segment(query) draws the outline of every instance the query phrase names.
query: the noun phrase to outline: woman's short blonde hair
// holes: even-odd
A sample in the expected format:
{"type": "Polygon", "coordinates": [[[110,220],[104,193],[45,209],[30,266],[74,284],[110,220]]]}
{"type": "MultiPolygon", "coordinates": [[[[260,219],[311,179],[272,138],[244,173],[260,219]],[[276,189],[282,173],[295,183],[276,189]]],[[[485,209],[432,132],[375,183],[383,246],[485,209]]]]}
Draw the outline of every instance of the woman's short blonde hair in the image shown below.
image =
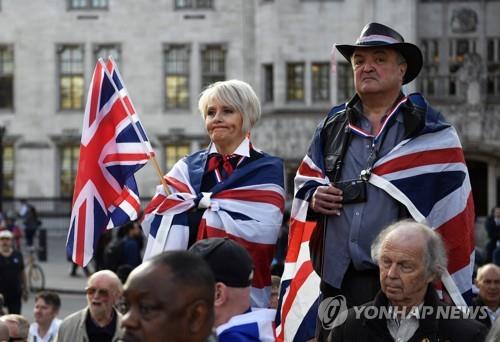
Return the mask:
{"type": "Polygon", "coordinates": [[[259,99],[250,85],[242,81],[233,79],[232,80],[216,82],[208,86],[200,95],[198,106],[198,108],[204,120],[206,116],[209,102],[214,101],[233,107],[242,114],[243,124],[242,128],[245,133],[250,131],[250,130],[259,119],[261,115],[261,108],[259,99]]]}

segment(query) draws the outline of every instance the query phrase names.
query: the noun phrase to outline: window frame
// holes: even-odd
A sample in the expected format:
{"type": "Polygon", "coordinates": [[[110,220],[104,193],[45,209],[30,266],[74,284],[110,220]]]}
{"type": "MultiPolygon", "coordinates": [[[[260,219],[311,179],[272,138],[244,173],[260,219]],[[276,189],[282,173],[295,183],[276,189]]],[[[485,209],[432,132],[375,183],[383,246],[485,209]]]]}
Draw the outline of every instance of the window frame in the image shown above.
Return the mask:
{"type": "Polygon", "coordinates": [[[226,80],[227,70],[227,49],[226,44],[222,43],[219,44],[215,43],[203,45],[200,50],[200,75],[201,79],[200,82],[202,89],[213,83],[218,81],[222,81],[226,80]],[[221,54],[218,59],[208,60],[206,56],[207,56],[213,48],[214,51],[218,49],[221,54]],[[222,64],[222,71],[219,70],[215,71],[210,70],[211,68],[206,69],[205,67],[206,63],[211,64],[222,64]],[[210,78],[209,82],[205,81],[210,78]]]}
{"type": "Polygon", "coordinates": [[[337,62],[336,66],[337,84],[336,83],[337,91],[337,102],[341,103],[342,102],[347,102],[353,96],[355,92],[354,79],[353,69],[351,64],[347,62],[337,62]]]}
{"type": "Polygon", "coordinates": [[[67,7],[69,11],[80,10],[98,10],[96,11],[104,10],[108,10],[109,8],[109,0],[103,0],[101,1],[105,1],[105,5],[101,6],[97,6],[94,4],[94,0],[79,0],[84,2],[86,3],[82,6],[77,6],[75,7],[74,3],[76,2],[73,0],[67,0],[67,7]]]}
{"type": "Polygon", "coordinates": [[[274,102],[274,67],[273,63],[266,63],[262,65],[263,79],[263,97],[264,103],[270,103],[274,102]]]}
{"type": "Polygon", "coordinates": [[[420,88],[423,94],[430,97],[437,96],[439,89],[439,84],[440,80],[439,73],[441,56],[440,53],[440,40],[437,38],[423,38],[420,43],[423,57],[423,65],[421,74],[419,78],[420,88]]]}
{"type": "MultiPolygon", "coordinates": [[[[85,49],[84,44],[59,44],[57,47],[57,58],[56,58],[58,77],[58,108],[60,112],[65,111],[81,111],[84,107],[85,93],[84,95],[85,82],[85,78],[84,74],[85,70],[85,49]],[[71,77],[69,78],[78,77],[81,79],[81,91],[80,102],[79,106],[73,105],[69,107],[63,107],[63,92],[62,81],[63,77],[71,77]],[[80,49],[81,61],[75,61],[81,63],[80,67],[81,71],[79,72],[63,72],[63,61],[62,57],[64,50],[69,48],[76,49],[80,49]]],[[[74,81],[71,79],[70,95],[73,91],[73,86],[74,81]]],[[[75,102],[71,94],[70,96],[71,102],[75,102]]],[[[75,63],[70,60],[68,61],[72,64],[75,63]]]]}
{"type": "Polygon", "coordinates": [[[213,10],[214,8],[214,1],[212,0],[174,0],[174,10],[213,10]],[[186,4],[184,5],[178,4],[182,1],[186,4]],[[207,3],[206,5],[202,4],[206,2],[207,3]]]}
{"type": "Polygon", "coordinates": [[[121,44],[117,43],[97,43],[93,44],[93,55],[94,61],[97,61],[99,57],[101,57],[106,61],[110,54],[108,52],[106,56],[102,56],[99,52],[101,50],[116,50],[117,56],[113,55],[112,54],[113,59],[118,66],[120,66],[122,62],[122,59],[121,44]]]}
{"type": "Polygon", "coordinates": [[[71,198],[73,196],[75,181],[76,179],[79,161],[80,148],[80,144],[76,142],[67,141],[69,142],[61,143],[58,147],[58,152],[59,156],[58,161],[58,193],[60,197],[67,197],[71,198]],[[69,175],[68,184],[63,184],[64,179],[67,178],[63,174],[64,169],[63,166],[65,162],[65,157],[64,150],[69,149],[70,156],[69,161],[69,175]],[[64,193],[63,191],[67,187],[70,193],[64,193]]]}
{"type": "Polygon", "coordinates": [[[3,187],[0,191],[2,191],[2,198],[13,198],[15,194],[15,171],[16,153],[14,145],[10,143],[3,142],[1,148],[3,149],[2,154],[3,159],[2,162],[3,169],[0,171],[4,174],[2,176],[3,182],[3,187]],[[6,160],[6,156],[10,156],[8,155],[12,156],[10,160],[6,160]],[[6,153],[7,150],[10,150],[10,154],[6,153]],[[9,162],[12,166],[9,168],[9,162]],[[10,168],[7,170],[5,169],[10,168]]]}
{"type": "Polygon", "coordinates": [[[191,153],[191,145],[189,141],[181,139],[177,142],[165,142],[163,145],[164,166],[167,173],[175,164],[175,163],[183,157],[191,153]],[[169,148],[174,148],[175,150],[174,154],[170,159],[168,151],[169,148]]]}
{"type": "Polygon", "coordinates": [[[500,36],[491,36],[486,38],[486,43],[487,51],[485,61],[486,59],[486,77],[485,92],[489,102],[493,102],[498,103],[500,102],[500,36]],[[490,57],[490,43],[492,43],[493,50],[490,57]]]}
{"type": "Polygon", "coordinates": [[[331,97],[330,93],[331,85],[331,79],[330,74],[331,66],[329,62],[321,62],[311,62],[311,98],[313,102],[329,102],[331,97]],[[319,74],[315,73],[315,67],[319,67],[319,74]],[[326,96],[319,96],[322,92],[326,92],[326,96]]]}
{"type": "Polygon", "coordinates": [[[286,98],[287,102],[298,102],[302,103],[305,102],[305,71],[306,66],[305,62],[286,62],[286,98]],[[301,92],[303,96],[291,96],[291,94],[297,92],[301,92]],[[296,72],[294,69],[292,73],[292,69],[297,67],[299,67],[303,70],[296,72]],[[292,84],[293,88],[290,88],[292,84]]]}
{"type": "Polygon", "coordinates": [[[0,44],[0,79],[9,78],[10,89],[5,92],[9,93],[5,97],[10,96],[10,105],[6,105],[5,107],[0,106],[0,111],[14,111],[15,87],[14,71],[15,69],[15,61],[14,46],[11,44],[0,44]],[[4,72],[6,63],[11,63],[10,72],[4,72]],[[10,53],[10,60],[5,62],[4,52],[6,53],[10,53]]]}
{"type": "MultiPolygon", "coordinates": [[[[165,44],[163,51],[163,75],[164,97],[164,110],[184,110],[190,108],[191,94],[190,95],[191,77],[191,46],[187,43],[183,44],[165,44]],[[171,105],[170,106],[169,97],[168,77],[185,77],[185,91],[187,95],[185,103],[180,103],[179,92],[180,87],[176,87],[175,97],[176,99],[175,104],[171,105]],[[181,59],[181,63],[183,63],[184,70],[178,71],[178,69],[173,72],[169,72],[168,63],[169,63],[168,54],[175,50],[181,51],[184,50],[185,55],[185,59],[181,59]]],[[[177,68],[179,60],[176,58],[171,61],[174,61],[177,68]]],[[[176,55],[173,57],[177,57],[180,55],[176,55]]]]}

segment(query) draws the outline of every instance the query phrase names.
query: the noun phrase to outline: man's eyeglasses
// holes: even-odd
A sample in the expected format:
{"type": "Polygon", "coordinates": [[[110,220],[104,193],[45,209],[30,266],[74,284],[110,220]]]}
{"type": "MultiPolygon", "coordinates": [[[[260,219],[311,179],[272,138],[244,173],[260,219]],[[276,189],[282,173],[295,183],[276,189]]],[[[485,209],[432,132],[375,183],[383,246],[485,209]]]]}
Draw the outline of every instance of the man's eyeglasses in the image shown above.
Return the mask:
{"type": "Polygon", "coordinates": [[[90,296],[94,296],[97,293],[98,296],[103,298],[107,298],[111,295],[110,294],[109,290],[105,289],[99,289],[92,287],[87,287],[85,290],[86,294],[90,296]]]}

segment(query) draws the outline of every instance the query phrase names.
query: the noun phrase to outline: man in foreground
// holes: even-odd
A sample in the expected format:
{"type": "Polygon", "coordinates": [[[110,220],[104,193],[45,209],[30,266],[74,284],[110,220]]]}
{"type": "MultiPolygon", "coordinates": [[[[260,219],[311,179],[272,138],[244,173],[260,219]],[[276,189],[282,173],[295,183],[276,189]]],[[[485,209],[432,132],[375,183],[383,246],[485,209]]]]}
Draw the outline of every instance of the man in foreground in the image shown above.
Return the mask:
{"type": "Polygon", "coordinates": [[[214,317],[213,309],[214,291],[214,279],[211,271],[207,264],[199,257],[185,251],[169,251],[158,255],[148,260],[132,271],[128,278],[124,288],[124,315],[122,325],[124,330],[123,341],[128,342],[203,342],[211,334],[214,317]]]}
{"type": "Polygon", "coordinates": [[[361,309],[356,308],[349,309],[346,321],[342,323],[341,318],[346,316],[339,315],[330,336],[330,341],[472,341],[484,341],[487,331],[484,325],[472,319],[464,319],[459,308],[447,306],[449,314],[446,314],[446,305],[440,301],[432,285],[433,281],[438,279],[447,265],[446,251],[439,235],[425,225],[408,220],[404,220],[396,223],[383,230],[372,244],[371,255],[380,268],[380,282],[381,290],[372,302],[363,305],[361,309]]]}

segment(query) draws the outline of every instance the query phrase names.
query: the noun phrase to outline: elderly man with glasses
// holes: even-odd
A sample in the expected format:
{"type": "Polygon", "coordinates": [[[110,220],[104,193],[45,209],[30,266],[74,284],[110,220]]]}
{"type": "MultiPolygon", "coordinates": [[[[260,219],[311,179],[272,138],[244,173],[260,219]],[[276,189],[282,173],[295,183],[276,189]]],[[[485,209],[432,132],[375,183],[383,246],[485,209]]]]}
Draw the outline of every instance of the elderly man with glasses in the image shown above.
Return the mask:
{"type": "Polygon", "coordinates": [[[108,270],[104,270],[95,273],[90,277],[86,288],[87,300],[87,307],[66,317],[61,324],[56,341],[104,341],[108,342],[117,341],[119,337],[121,320],[121,314],[115,309],[122,292],[122,284],[119,278],[112,272],[108,270]]]}

